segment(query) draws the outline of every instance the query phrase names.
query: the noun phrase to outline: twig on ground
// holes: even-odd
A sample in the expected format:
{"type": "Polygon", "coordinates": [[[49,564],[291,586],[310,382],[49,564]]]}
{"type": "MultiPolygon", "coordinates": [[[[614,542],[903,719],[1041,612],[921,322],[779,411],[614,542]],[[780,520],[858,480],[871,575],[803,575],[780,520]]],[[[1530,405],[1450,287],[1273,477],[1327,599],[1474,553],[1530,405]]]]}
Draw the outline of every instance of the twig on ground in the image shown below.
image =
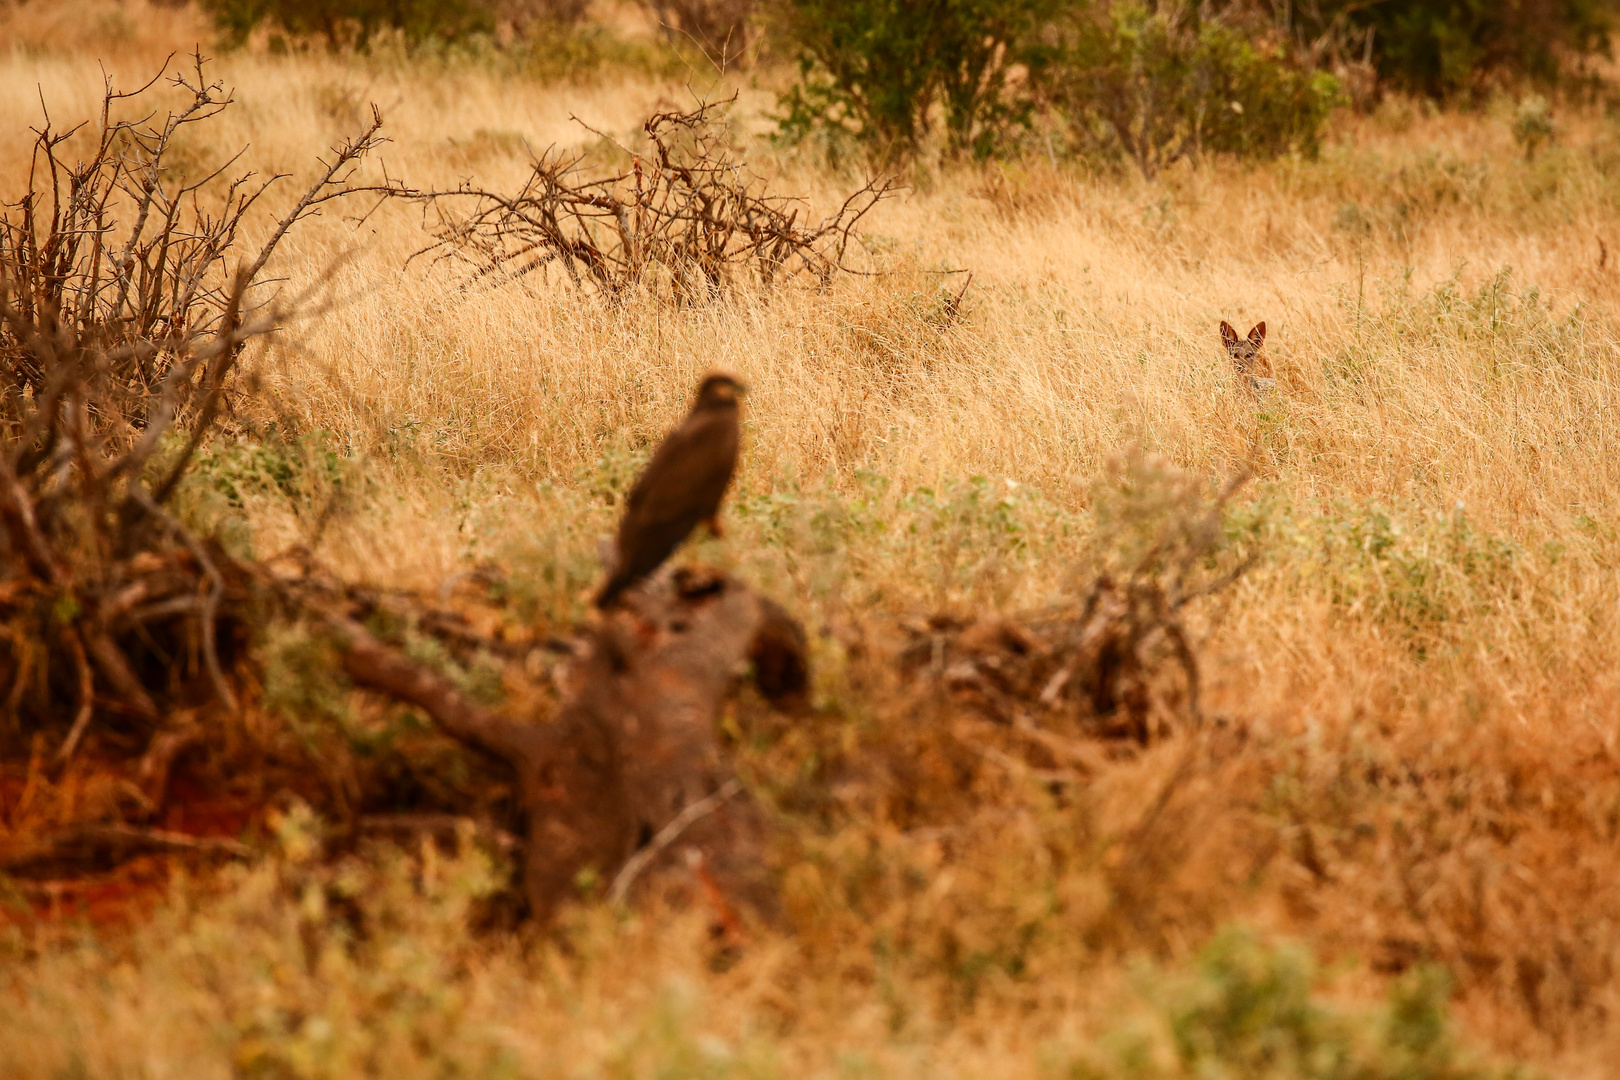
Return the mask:
{"type": "Polygon", "coordinates": [[[614,906],[622,905],[637,877],[660,853],[677,839],[689,826],[715,810],[728,799],[742,790],[740,781],[733,777],[724,783],[717,791],[687,806],[678,814],[645,845],[630,857],[616,875],[607,893],[607,901],[614,906]]]}

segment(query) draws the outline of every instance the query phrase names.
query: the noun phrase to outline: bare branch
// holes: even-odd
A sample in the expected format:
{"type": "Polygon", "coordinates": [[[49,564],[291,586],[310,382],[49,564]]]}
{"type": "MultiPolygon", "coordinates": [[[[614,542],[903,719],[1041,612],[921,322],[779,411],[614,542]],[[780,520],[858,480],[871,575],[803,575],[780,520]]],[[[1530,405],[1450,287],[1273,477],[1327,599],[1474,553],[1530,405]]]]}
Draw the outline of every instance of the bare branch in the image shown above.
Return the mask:
{"type": "Polygon", "coordinates": [[[725,292],[742,279],[775,286],[803,274],[823,288],[835,273],[852,269],[845,260],[858,223],[897,187],[892,179],[872,180],[848,197],[833,215],[810,225],[804,200],[770,194],[764,180],[749,171],[730,142],[720,117],[731,98],[684,112],[657,112],[643,124],[648,150],[641,154],[584,123],[580,125],[633,158],[630,170],[591,177],[587,157],[551,148],[537,158],[519,192],[510,195],[468,185],[449,191],[419,192],[391,186],[378,189],[383,195],[418,200],[438,216],[434,242],[415,254],[462,261],[473,267],[468,285],[519,280],[558,262],[574,286],[613,300],[640,291],[680,304],[704,301],[725,292]]]}

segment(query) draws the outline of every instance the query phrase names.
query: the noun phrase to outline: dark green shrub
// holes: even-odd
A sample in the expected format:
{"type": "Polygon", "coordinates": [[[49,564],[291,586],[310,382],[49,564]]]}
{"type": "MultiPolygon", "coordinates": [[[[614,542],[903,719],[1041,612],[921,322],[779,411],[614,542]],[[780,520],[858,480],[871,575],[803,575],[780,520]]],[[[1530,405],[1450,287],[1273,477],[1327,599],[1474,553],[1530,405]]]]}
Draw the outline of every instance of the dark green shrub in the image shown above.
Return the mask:
{"type": "Polygon", "coordinates": [[[803,81],[784,98],[783,133],[798,138],[818,128],[853,135],[886,157],[915,153],[942,127],[948,149],[983,157],[1004,149],[1039,111],[1055,105],[1084,155],[1132,159],[1148,176],[1177,159],[1214,151],[1256,158],[1317,151],[1327,116],[1343,96],[1333,75],[1306,70],[1278,49],[1261,49],[1230,24],[1193,18],[1176,3],[1098,2],[1091,0],[788,0],[793,13],[789,26],[801,50],[803,81]]]}
{"type": "Polygon", "coordinates": [[[1349,17],[1374,32],[1374,58],[1381,78],[1434,97],[1475,89],[1484,77],[1507,75],[1554,81],[1567,69],[1567,58],[1608,51],[1608,38],[1614,27],[1611,0],[1401,0],[1391,3],[1364,5],[1341,2],[1336,6],[1357,9],[1349,17]]]}
{"type": "Polygon", "coordinates": [[[783,132],[791,137],[828,125],[851,132],[885,158],[914,153],[942,128],[949,150],[986,156],[1033,112],[1033,99],[1011,84],[1016,75],[1031,81],[1043,71],[1050,52],[1040,33],[1062,9],[1064,0],[786,0],[784,20],[797,48],[804,80],[784,98],[783,132]]]}
{"type": "Polygon", "coordinates": [[[1280,51],[1262,50],[1230,26],[1214,19],[1200,23],[1179,16],[1169,4],[1154,8],[1133,2],[1080,12],[1068,32],[1068,46],[1050,70],[1053,87],[1080,150],[1091,156],[1130,158],[1148,177],[1177,160],[1213,152],[1268,159],[1288,152],[1317,153],[1328,114],[1343,99],[1337,79],[1325,72],[1304,70],[1280,51]]]}
{"type": "Polygon", "coordinates": [[[1615,28],[1616,0],[1378,0],[1314,0],[1310,3],[1261,4],[1254,0],[1227,0],[1214,9],[1225,17],[1243,19],[1256,26],[1269,23],[1320,64],[1333,65],[1370,60],[1381,83],[1438,98],[1476,91],[1495,82],[1527,77],[1546,83],[1577,73],[1591,55],[1609,55],[1609,38],[1615,28]]]}
{"type": "Polygon", "coordinates": [[[491,0],[201,0],[227,43],[238,46],[263,23],[292,38],[323,38],[331,49],[351,47],[364,50],[380,30],[397,31],[411,46],[431,40],[453,42],[493,32],[496,24],[491,0]]]}

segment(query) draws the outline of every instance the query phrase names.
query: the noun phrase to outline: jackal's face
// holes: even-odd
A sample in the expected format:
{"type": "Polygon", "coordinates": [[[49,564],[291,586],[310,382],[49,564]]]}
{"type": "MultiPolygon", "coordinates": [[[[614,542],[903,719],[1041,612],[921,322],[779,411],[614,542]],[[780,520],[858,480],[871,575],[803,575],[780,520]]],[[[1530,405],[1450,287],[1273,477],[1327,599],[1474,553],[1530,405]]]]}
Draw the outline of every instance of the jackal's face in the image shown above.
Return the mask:
{"type": "Polygon", "coordinates": [[[1240,338],[1234,328],[1226,320],[1220,323],[1220,332],[1223,344],[1232,359],[1237,372],[1241,375],[1264,374],[1270,367],[1259,355],[1266,333],[1266,324],[1262,321],[1253,327],[1246,338],[1240,338]]]}

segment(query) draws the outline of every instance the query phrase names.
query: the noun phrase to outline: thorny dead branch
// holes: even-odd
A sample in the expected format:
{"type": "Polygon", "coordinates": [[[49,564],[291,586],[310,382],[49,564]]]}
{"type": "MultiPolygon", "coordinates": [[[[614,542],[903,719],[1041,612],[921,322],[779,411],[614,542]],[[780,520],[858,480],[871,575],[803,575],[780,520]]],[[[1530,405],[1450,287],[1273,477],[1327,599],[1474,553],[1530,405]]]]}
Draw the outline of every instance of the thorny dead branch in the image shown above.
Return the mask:
{"type": "Polygon", "coordinates": [[[0,213],[0,516],[4,527],[5,577],[0,583],[0,621],[7,636],[5,711],[13,721],[25,713],[34,725],[50,723],[64,694],[76,719],[57,756],[70,757],[95,713],[118,717],[150,732],[168,705],[187,698],[184,657],[221,703],[236,704],[220,652],[227,597],[236,588],[215,544],[188,531],[166,508],[196,449],[216,425],[245,342],[273,330],[285,312],[270,296],[254,298],[267,263],[289,230],[324,204],[352,193],[351,170],[380,143],[378,114],[362,134],[335,148],[312,184],[273,227],[259,249],[228,266],[247,215],[278,177],[222,179],[236,159],[193,179],[173,163],[185,132],[229,107],[231,99],[197,56],[171,80],[190,100],[162,118],[119,119],[116,114],[160,81],[126,94],[107,86],[88,158],[70,165],[66,155],[83,126],[59,132],[48,120],[37,132],[28,189],[0,213]]]}
{"type": "Polygon", "coordinates": [[[628,169],[603,177],[589,176],[589,156],[550,149],[539,157],[522,187],[512,196],[471,185],[439,193],[387,192],[425,200],[438,215],[435,243],[422,252],[465,261],[475,267],[475,279],[518,279],[559,265],[572,285],[614,299],[639,289],[675,303],[694,303],[719,295],[746,274],[766,286],[806,275],[823,287],[843,269],[859,221],[896,187],[892,179],[872,180],[850,195],[832,215],[812,224],[803,201],[773,194],[735,153],[720,117],[723,103],[704,103],[691,112],[658,112],[645,121],[646,153],[619,148],[632,159],[628,169]]]}

